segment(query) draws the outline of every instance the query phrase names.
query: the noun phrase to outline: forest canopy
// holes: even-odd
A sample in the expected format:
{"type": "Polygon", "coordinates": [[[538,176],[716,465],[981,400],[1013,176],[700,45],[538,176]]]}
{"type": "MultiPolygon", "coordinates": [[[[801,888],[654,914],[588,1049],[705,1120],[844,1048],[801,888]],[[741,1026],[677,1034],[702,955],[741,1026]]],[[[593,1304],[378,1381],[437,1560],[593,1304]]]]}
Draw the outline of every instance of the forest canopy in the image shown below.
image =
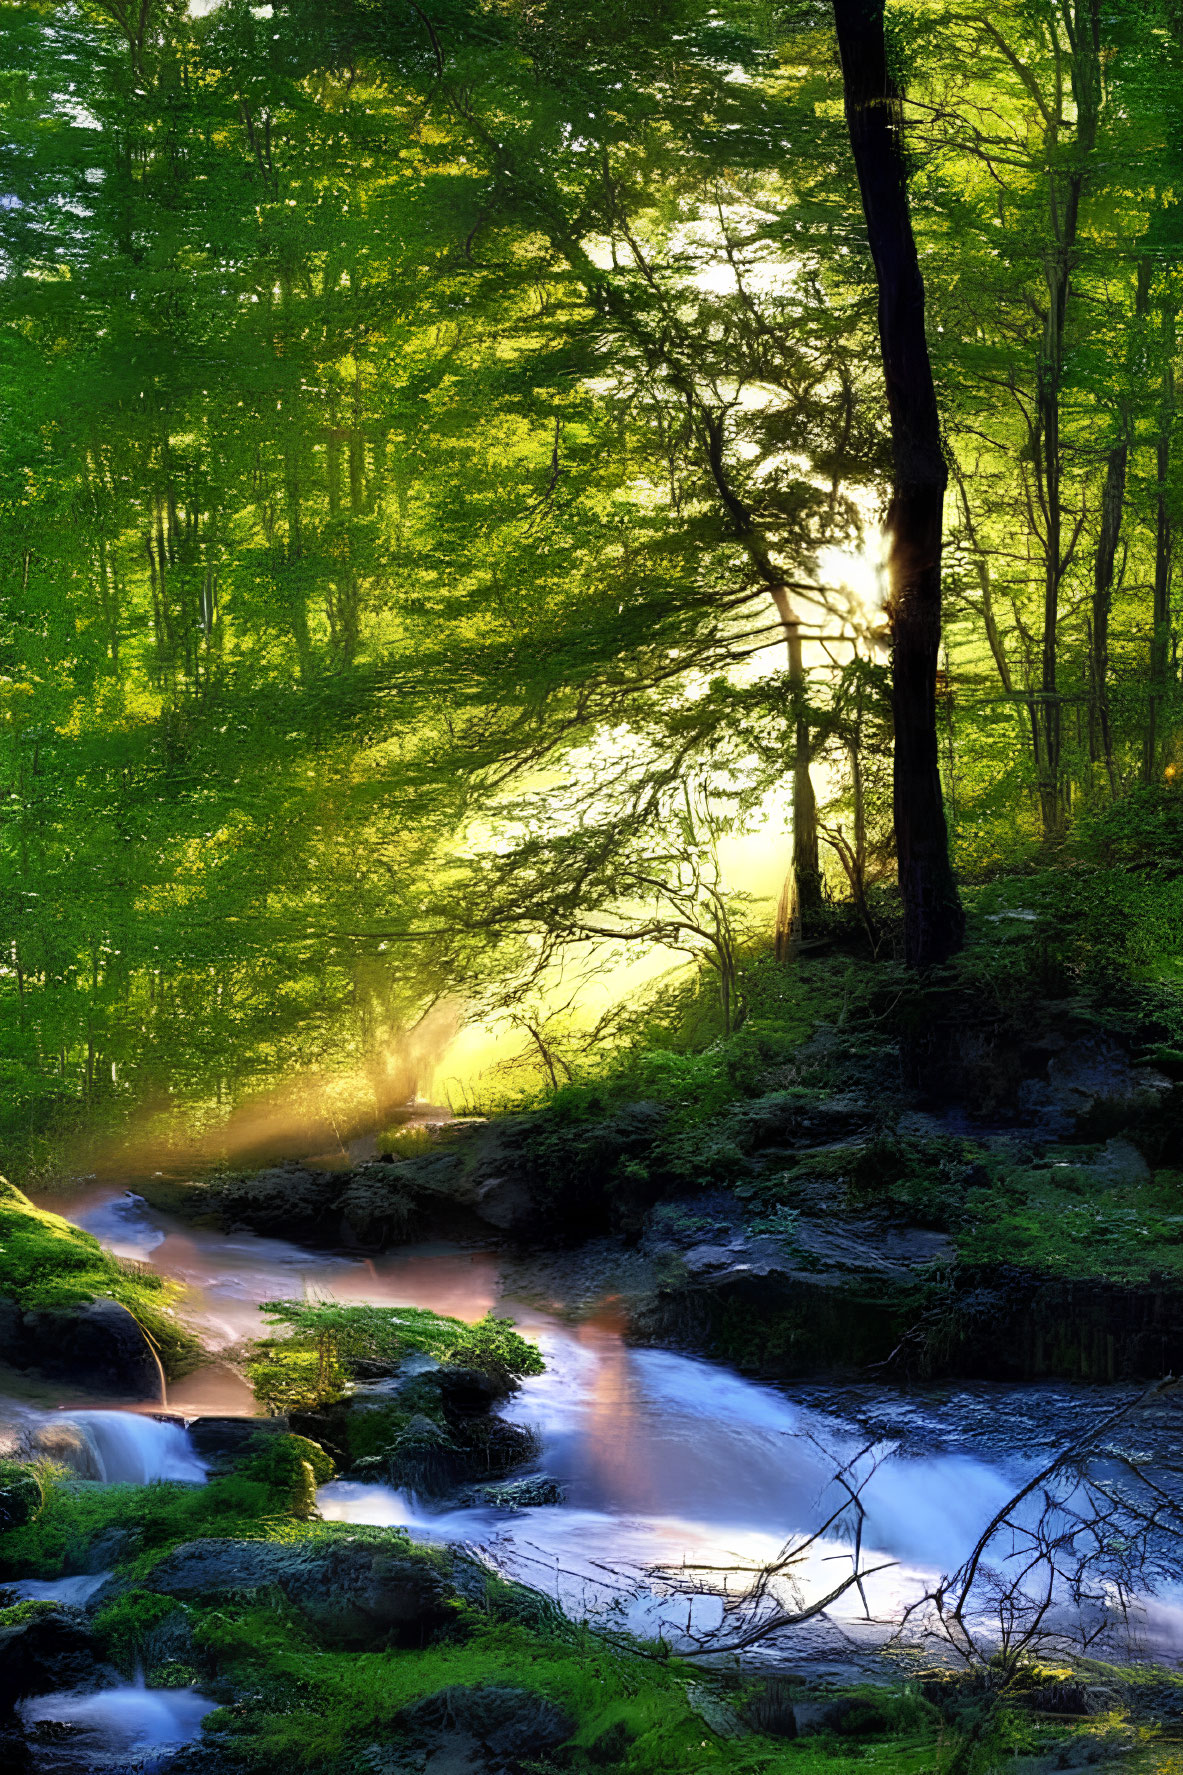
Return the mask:
{"type": "MultiPolygon", "coordinates": [[[[747,962],[834,938],[888,960],[911,941],[899,896],[900,520],[907,433],[850,58],[872,0],[658,0],[645,7],[535,0],[22,3],[4,10],[0,159],[0,922],[0,1063],[5,1139],[33,1154],[48,1135],[174,1104],[213,1122],[286,1077],[355,1074],[379,1122],[416,1090],[418,1062],[456,1007],[507,1019],[555,1081],[546,1019],[577,998],[583,974],[655,947],[704,971],[724,1033],[743,1021],[747,962]],[[782,849],[789,876],[776,920],[726,863],[740,834],[782,849]]],[[[937,550],[928,710],[936,804],[962,888],[1105,846],[1170,853],[1183,791],[1175,559],[1181,492],[1176,400],[1183,156],[1183,8],[1172,0],[1003,0],[982,13],[949,0],[891,0],[868,118],[900,160],[896,217],[913,235],[935,402],[937,550]]]]}

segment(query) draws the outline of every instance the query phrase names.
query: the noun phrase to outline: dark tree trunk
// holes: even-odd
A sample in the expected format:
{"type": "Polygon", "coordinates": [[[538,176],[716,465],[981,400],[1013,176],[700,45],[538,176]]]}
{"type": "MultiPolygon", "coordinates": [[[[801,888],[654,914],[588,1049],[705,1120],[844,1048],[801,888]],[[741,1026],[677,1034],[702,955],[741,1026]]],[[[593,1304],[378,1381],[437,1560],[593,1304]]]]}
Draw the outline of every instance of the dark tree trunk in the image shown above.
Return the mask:
{"type": "Polygon", "coordinates": [[[1092,633],[1092,689],[1102,751],[1112,795],[1116,799],[1122,791],[1113,748],[1109,701],[1109,628],[1117,552],[1123,515],[1128,454],[1128,445],[1124,440],[1109,452],[1101,509],[1101,524],[1095,560],[1092,633]]]}
{"type": "Polygon", "coordinates": [[[789,937],[799,937],[807,934],[823,905],[816,799],[810,772],[811,739],[806,705],[807,689],[800,621],[783,586],[769,587],[784,629],[789,667],[789,683],[795,704],[794,727],[792,812],[793,834],[793,890],[789,937]]]}
{"type": "Polygon", "coordinates": [[[1145,781],[1152,782],[1158,774],[1161,708],[1166,695],[1170,644],[1170,596],[1174,546],[1173,527],[1167,497],[1171,450],[1171,432],[1174,415],[1174,376],[1171,358],[1174,350],[1174,314],[1163,316],[1168,354],[1164,369],[1159,431],[1156,446],[1157,485],[1156,504],[1156,544],[1154,594],[1154,632],[1151,647],[1151,685],[1145,746],[1145,781]]]}
{"type": "Polygon", "coordinates": [[[924,323],[924,288],[911,224],[902,131],[902,96],[886,65],[883,0],[833,0],[845,91],[845,110],[879,289],[879,330],[893,449],[893,492],[888,516],[890,596],[888,611],[893,643],[894,811],[900,887],[904,904],[906,960],[915,968],[942,961],[962,947],[965,920],[951,866],[939,771],[935,695],[940,636],[943,503],[947,473],[924,323]]]}

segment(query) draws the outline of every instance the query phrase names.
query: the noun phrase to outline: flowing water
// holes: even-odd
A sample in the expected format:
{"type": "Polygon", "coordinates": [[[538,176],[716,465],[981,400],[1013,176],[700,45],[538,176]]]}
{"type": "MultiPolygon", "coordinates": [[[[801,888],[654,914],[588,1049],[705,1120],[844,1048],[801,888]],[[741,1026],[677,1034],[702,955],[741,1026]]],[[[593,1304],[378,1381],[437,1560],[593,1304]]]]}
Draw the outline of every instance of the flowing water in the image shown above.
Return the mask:
{"type": "Polygon", "coordinates": [[[143,1485],[158,1480],[200,1483],[206,1478],[206,1467],[196,1454],[183,1423],[125,1410],[63,1410],[49,1414],[14,1405],[3,1410],[4,1436],[0,1448],[29,1457],[49,1459],[73,1472],[79,1478],[109,1484],[143,1485]]]}
{"type": "Polygon", "coordinates": [[[64,1775],[93,1775],[105,1769],[124,1771],[130,1766],[147,1772],[165,1763],[177,1749],[199,1737],[202,1720],[217,1705],[192,1689],[148,1690],[142,1683],[93,1692],[62,1692],[25,1701],[18,1710],[35,1752],[38,1770],[64,1775]]]}
{"type": "MultiPolygon", "coordinates": [[[[982,1386],[928,1394],[883,1387],[787,1392],[756,1384],[719,1365],[666,1351],[630,1348],[610,1322],[571,1325],[499,1299],[497,1261],[486,1254],[426,1247],[372,1260],[307,1252],[282,1241],[183,1228],[134,1197],[106,1193],[71,1214],[115,1250],[184,1280],[190,1290],[183,1313],[215,1351],[257,1331],[262,1301],[293,1295],[421,1306],[473,1320],[497,1304],[544,1348],[546,1371],[525,1381],[504,1414],[540,1432],[539,1469],[562,1484],[563,1503],[513,1512],[491,1508],[434,1510],[386,1485],[336,1480],[320,1490],[321,1512],[330,1519],[404,1526],[413,1536],[467,1542],[503,1571],[552,1594],[572,1613],[602,1616],[639,1631],[699,1637],[728,1624],[722,1595],[786,1545],[829,1526],[803,1553],[776,1594],[786,1606],[830,1594],[851,1571],[857,1512],[841,1508],[852,1485],[860,1494],[862,1564],[872,1575],[837,1599],[807,1636],[815,1669],[883,1641],[886,1623],[968,1555],[982,1529],[1052,1451],[1098,1415],[1097,1395],[1086,1390],[982,1386]],[[682,1566],[709,1568],[698,1580],[682,1566]]],[[[181,1427],[131,1413],[75,1411],[66,1416],[105,1478],[201,1478],[201,1471],[181,1427]]],[[[1183,1606],[1169,1590],[1143,1609],[1140,1625],[1160,1653],[1183,1651],[1183,1606]]],[[[217,1369],[204,1378],[217,1410],[250,1410],[242,1391],[221,1393],[217,1369]]]]}

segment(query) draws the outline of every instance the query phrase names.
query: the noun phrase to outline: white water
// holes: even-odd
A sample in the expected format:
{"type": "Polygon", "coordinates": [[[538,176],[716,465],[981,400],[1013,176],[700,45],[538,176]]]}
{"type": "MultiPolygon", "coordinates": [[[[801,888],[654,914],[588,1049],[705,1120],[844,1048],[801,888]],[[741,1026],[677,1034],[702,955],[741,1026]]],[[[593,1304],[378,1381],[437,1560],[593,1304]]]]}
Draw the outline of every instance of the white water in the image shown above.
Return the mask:
{"type": "Polygon", "coordinates": [[[195,1484],[205,1481],[208,1469],[196,1453],[185,1425],[129,1410],[66,1410],[49,1413],[0,1400],[1,1443],[4,1451],[27,1458],[47,1459],[67,1468],[80,1478],[105,1483],[145,1484],[167,1480],[195,1484]]]}
{"type": "MultiPolygon", "coordinates": [[[[540,1466],[564,1484],[565,1504],[510,1514],[483,1509],[435,1514],[389,1486],[337,1481],[321,1488],[320,1507],[327,1519],[405,1527],[414,1538],[458,1539],[481,1547],[498,1568],[552,1594],[575,1614],[609,1614],[637,1631],[712,1630],[723,1616],[719,1597],[678,1597],[648,1570],[690,1562],[747,1569],[772,1559],[788,1539],[813,1533],[844,1501],[832,1475],[849,1462],[853,1481],[863,1481],[863,1566],[889,1565],[863,1586],[872,1616],[886,1621],[967,1556],[983,1526],[1021,1484],[1026,1464],[995,1465],[958,1453],[909,1457],[902,1448],[880,1443],[872,1452],[850,1425],[704,1361],[663,1351],[631,1349],[609,1331],[586,1326],[577,1331],[524,1326],[539,1338],[547,1358],[546,1372],[525,1382],[504,1415],[539,1429],[543,1444],[540,1466]]],[[[781,1601],[810,1600],[831,1591],[852,1567],[853,1513],[849,1511],[802,1561],[781,1601]]],[[[865,1614],[858,1592],[852,1589],[829,1612],[850,1630],[865,1614]]]]}
{"type": "Polygon", "coordinates": [[[110,1571],[71,1576],[55,1580],[26,1580],[2,1587],[22,1600],[37,1600],[54,1602],[64,1606],[82,1607],[109,1577],[110,1571]]]}
{"type": "Polygon", "coordinates": [[[48,1723],[74,1728],[65,1742],[37,1745],[35,1752],[39,1768],[83,1775],[122,1763],[134,1756],[137,1768],[151,1769],[157,1761],[199,1737],[203,1719],[217,1705],[192,1689],[149,1690],[140,1683],[92,1693],[65,1692],[27,1700],[18,1709],[27,1731],[48,1723]]]}
{"type": "Polygon", "coordinates": [[[186,1429],[182,1425],[130,1412],[110,1411],[87,1411],[70,1413],[70,1420],[78,1426],[93,1453],[99,1481],[142,1485],[161,1480],[201,1483],[206,1477],[206,1465],[197,1457],[186,1429]]]}

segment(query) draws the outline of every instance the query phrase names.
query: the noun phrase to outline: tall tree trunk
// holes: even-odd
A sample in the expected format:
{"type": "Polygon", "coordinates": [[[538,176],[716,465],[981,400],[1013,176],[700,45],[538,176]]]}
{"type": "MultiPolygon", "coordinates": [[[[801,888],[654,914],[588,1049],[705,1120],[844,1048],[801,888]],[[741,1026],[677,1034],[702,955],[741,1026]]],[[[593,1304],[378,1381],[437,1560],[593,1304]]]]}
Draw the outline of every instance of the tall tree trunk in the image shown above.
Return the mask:
{"type": "Polygon", "coordinates": [[[904,906],[906,960],[918,968],[946,959],[962,946],[965,920],[950,862],[939,767],[935,696],[941,622],[941,568],[943,504],[947,473],[924,323],[924,289],[910,217],[902,128],[902,95],[886,65],[883,0],[833,0],[844,83],[846,119],[858,177],[879,290],[879,330],[893,449],[893,491],[888,517],[890,594],[888,612],[893,644],[894,810],[900,888],[904,906]]]}
{"type": "Polygon", "coordinates": [[[1156,510],[1156,548],[1153,609],[1154,631],[1151,646],[1151,689],[1145,750],[1144,780],[1151,782],[1157,774],[1161,704],[1165,695],[1170,641],[1170,596],[1174,544],[1173,527],[1167,497],[1167,482],[1170,468],[1171,436],[1174,414],[1174,365],[1175,331],[1173,313],[1166,312],[1163,325],[1166,353],[1156,453],[1157,473],[1156,510]]]}
{"type": "Polygon", "coordinates": [[[1109,452],[1102,499],[1100,532],[1096,551],[1092,616],[1092,689],[1101,746],[1112,794],[1115,799],[1122,793],[1113,750],[1108,693],[1109,656],[1109,622],[1112,600],[1115,561],[1122,523],[1129,444],[1124,439],[1109,452]]]}

